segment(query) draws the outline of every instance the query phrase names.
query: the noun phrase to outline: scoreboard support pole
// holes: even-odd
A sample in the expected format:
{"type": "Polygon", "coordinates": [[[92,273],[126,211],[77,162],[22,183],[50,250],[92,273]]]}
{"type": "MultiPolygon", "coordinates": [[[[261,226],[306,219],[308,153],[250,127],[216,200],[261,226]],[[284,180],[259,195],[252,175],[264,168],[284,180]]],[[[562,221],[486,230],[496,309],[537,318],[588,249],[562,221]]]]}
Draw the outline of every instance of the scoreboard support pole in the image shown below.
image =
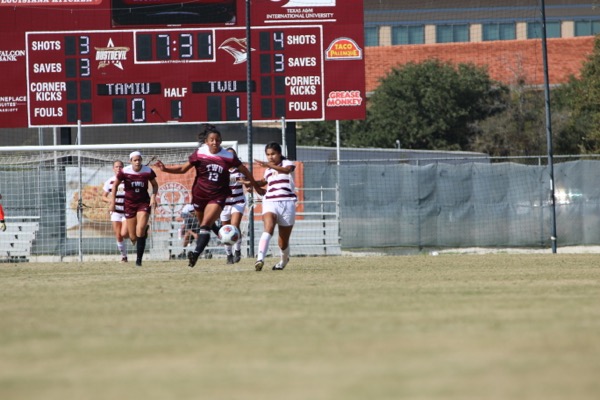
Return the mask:
{"type": "Polygon", "coordinates": [[[297,160],[296,143],[296,122],[286,122],[285,134],[285,138],[287,147],[287,155],[288,159],[293,160],[297,160]]]}
{"type": "MultiPolygon", "coordinates": [[[[246,20],[246,25],[245,29],[246,33],[247,49],[248,49],[246,63],[246,75],[247,115],[247,130],[248,156],[248,166],[250,173],[253,173],[253,136],[252,113],[252,97],[251,84],[252,80],[251,45],[251,4],[250,0],[246,0],[245,4],[246,20]]],[[[254,249],[255,238],[254,231],[254,208],[250,206],[248,214],[248,256],[252,258],[255,256],[254,249]]]]}

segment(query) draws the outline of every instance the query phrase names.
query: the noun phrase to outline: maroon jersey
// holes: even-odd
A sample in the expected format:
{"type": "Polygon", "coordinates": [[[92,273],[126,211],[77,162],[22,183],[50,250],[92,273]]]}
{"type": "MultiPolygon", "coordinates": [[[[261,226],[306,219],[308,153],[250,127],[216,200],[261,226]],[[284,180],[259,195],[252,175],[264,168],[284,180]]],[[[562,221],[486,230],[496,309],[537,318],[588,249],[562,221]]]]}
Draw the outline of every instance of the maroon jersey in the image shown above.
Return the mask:
{"type": "Polygon", "coordinates": [[[193,197],[197,199],[210,200],[225,199],[231,195],[231,191],[229,186],[230,178],[229,168],[238,167],[241,163],[238,157],[222,148],[217,154],[212,154],[207,146],[202,146],[189,157],[189,163],[196,168],[196,176],[192,190],[193,197]]]}
{"type": "Polygon", "coordinates": [[[127,166],[117,173],[117,178],[124,183],[125,195],[125,211],[129,208],[135,208],[141,204],[149,204],[150,198],[148,191],[150,181],[156,178],[155,172],[149,166],[143,166],[138,172],[134,171],[132,166],[127,166]]]}

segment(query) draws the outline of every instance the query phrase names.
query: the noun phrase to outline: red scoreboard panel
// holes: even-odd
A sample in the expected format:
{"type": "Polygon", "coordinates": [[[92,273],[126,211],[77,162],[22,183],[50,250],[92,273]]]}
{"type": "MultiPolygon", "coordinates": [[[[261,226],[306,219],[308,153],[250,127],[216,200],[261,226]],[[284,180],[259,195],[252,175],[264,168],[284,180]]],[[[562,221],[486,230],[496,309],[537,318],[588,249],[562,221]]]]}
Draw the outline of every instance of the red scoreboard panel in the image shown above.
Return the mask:
{"type": "Polygon", "coordinates": [[[247,120],[247,90],[252,92],[252,120],[271,121],[283,118],[287,121],[362,119],[365,115],[365,92],[362,0],[309,0],[256,0],[251,3],[251,28],[250,47],[246,37],[246,0],[216,0],[183,2],[177,0],[0,0],[0,127],[35,127],[89,125],[243,122],[247,120]],[[248,55],[252,72],[249,89],[247,78],[248,55]]]}

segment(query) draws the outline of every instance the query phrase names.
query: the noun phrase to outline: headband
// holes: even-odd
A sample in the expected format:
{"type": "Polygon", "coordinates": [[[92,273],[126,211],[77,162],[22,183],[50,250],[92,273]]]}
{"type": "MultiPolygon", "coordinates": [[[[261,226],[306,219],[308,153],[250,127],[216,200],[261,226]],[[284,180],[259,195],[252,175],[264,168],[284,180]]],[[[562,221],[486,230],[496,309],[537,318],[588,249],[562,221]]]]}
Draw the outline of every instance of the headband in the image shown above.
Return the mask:
{"type": "Polygon", "coordinates": [[[130,153],[129,158],[131,161],[132,159],[132,158],[136,156],[140,156],[140,157],[142,156],[141,152],[137,151],[134,151],[130,153]]]}

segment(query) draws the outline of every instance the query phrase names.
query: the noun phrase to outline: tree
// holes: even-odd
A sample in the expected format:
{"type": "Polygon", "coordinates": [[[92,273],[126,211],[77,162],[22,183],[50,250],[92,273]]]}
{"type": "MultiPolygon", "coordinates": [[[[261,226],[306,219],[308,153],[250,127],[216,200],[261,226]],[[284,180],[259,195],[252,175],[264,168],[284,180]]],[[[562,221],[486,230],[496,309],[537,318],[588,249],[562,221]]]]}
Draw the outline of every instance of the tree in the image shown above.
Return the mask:
{"type": "Polygon", "coordinates": [[[404,148],[425,149],[468,150],[472,138],[476,132],[474,123],[504,110],[503,96],[507,90],[505,86],[491,80],[486,70],[471,64],[461,64],[457,65],[433,59],[420,64],[410,63],[400,68],[396,68],[383,80],[371,100],[369,111],[369,128],[376,132],[374,144],[385,147],[393,145],[398,138],[404,148]]]}
{"type": "Polygon", "coordinates": [[[483,152],[493,156],[538,155],[546,153],[547,149],[544,98],[544,92],[525,87],[523,80],[511,88],[506,97],[506,108],[503,112],[490,117],[478,123],[479,131],[474,137],[470,147],[474,151],[483,152]]]}
{"type": "MultiPolygon", "coordinates": [[[[456,66],[450,63],[432,59],[419,64],[411,63],[395,68],[384,78],[369,101],[366,121],[349,121],[342,124],[342,145],[348,147],[395,147],[398,140],[403,148],[420,149],[468,150],[473,137],[477,131],[475,123],[499,112],[505,108],[503,101],[506,87],[492,80],[485,69],[471,64],[460,64],[456,66]]],[[[306,124],[300,134],[301,144],[328,145],[325,143],[335,143],[335,136],[331,141],[332,125],[327,123],[314,125],[306,124]]]]}
{"type": "Polygon", "coordinates": [[[560,142],[576,147],[580,153],[600,153],[600,39],[596,38],[592,52],[583,66],[579,78],[571,77],[568,83],[554,91],[557,109],[567,114],[564,126],[556,132],[560,142]]]}

